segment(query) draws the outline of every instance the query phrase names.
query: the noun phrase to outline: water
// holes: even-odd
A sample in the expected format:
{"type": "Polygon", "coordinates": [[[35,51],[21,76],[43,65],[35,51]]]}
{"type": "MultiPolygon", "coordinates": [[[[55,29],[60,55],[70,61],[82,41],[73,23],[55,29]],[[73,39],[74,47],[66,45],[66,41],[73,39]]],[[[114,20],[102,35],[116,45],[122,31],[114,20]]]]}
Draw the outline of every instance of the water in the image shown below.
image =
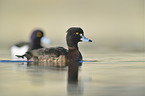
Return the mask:
{"type": "MultiPolygon", "coordinates": [[[[11,95],[18,96],[145,96],[145,75],[144,77],[145,71],[145,61],[144,54],[142,53],[112,52],[102,52],[104,51],[97,53],[95,50],[91,51],[92,50],[85,51],[83,51],[87,49],[82,49],[81,51],[85,60],[97,60],[97,62],[83,62],[82,66],[79,68],[78,75],[78,82],[74,82],[72,83],[68,82],[68,68],[60,68],[52,67],[45,65],[40,65],[30,64],[30,65],[25,62],[21,63],[20,62],[16,63],[0,63],[0,96],[13,96],[11,95]]],[[[0,50],[1,54],[1,59],[10,59],[10,54],[9,56],[8,50],[0,50]]]]}

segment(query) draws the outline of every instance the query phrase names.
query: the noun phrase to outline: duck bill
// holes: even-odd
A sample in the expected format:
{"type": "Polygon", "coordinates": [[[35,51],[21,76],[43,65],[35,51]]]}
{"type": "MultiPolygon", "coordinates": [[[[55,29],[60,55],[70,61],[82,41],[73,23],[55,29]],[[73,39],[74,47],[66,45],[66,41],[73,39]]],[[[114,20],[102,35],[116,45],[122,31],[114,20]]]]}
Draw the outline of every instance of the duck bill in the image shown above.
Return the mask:
{"type": "Polygon", "coordinates": [[[42,43],[46,44],[50,44],[51,43],[50,39],[46,38],[47,37],[42,37],[41,40],[42,43]]]}
{"type": "Polygon", "coordinates": [[[81,36],[83,37],[79,40],[86,42],[91,42],[93,41],[89,39],[84,36],[81,36]]]}

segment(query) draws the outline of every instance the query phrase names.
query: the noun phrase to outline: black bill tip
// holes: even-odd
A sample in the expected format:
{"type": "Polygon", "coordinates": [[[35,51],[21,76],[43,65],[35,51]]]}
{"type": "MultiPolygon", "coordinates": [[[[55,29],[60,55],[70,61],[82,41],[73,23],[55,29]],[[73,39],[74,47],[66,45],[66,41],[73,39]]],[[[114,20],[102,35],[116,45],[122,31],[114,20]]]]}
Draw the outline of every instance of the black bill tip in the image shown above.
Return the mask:
{"type": "Polygon", "coordinates": [[[92,42],[92,40],[89,40],[89,42],[92,42]]]}

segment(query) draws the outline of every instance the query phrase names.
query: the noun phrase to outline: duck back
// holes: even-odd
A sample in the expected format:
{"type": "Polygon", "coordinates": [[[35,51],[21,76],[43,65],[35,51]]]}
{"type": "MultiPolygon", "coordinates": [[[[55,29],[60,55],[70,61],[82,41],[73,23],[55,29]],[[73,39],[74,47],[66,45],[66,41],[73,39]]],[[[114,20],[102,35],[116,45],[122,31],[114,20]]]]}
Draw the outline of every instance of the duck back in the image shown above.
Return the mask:
{"type": "Polygon", "coordinates": [[[26,52],[26,55],[25,53],[22,57],[21,55],[22,58],[25,57],[28,59],[26,60],[37,61],[46,61],[47,60],[48,62],[49,58],[50,60],[52,56],[54,58],[52,59],[57,58],[62,55],[67,55],[68,52],[66,51],[68,50],[62,47],[51,47],[49,48],[42,48],[33,50],[26,52]]]}

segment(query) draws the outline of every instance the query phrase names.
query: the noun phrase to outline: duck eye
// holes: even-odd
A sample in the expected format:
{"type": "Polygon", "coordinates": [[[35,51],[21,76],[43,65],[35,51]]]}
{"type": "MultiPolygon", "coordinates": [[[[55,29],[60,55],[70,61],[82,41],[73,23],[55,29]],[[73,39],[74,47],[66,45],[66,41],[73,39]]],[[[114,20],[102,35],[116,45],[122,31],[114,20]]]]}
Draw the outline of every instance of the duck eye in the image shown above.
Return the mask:
{"type": "Polygon", "coordinates": [[[80,33],[76,32],[76,36],[77,35],[80,33]]]}
{"type": "Polygon", "coordinates": [[[41,32],[38,32],[37,35],[37,37],[41,37],[42,36],[41,32]]]}

